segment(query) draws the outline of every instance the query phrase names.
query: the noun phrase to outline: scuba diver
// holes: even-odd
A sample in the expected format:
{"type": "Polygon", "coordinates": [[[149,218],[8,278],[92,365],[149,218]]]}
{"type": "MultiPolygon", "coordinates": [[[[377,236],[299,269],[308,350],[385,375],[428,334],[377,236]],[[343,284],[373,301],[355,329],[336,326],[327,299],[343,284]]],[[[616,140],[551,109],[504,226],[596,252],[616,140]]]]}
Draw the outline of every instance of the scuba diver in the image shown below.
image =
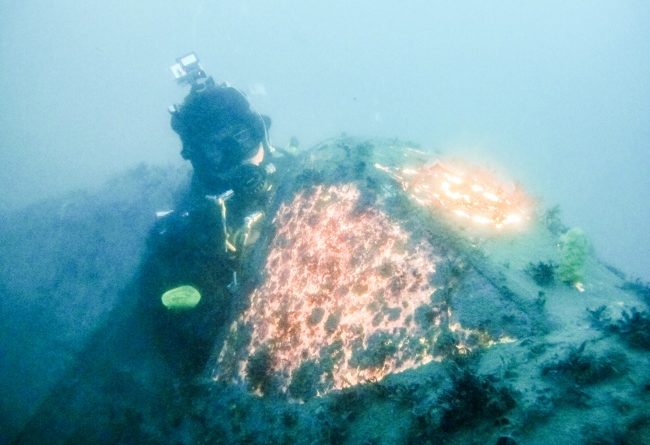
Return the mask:
{"type": "Polygon", "coordinates": [[[169,212],[159,220],[148,240],[148,253],[139,275],[141,318],[149,324],[152,338],[165,360],[184,374],[195,374],[204,366],[219,331],[228,320],[231,305],[240,285],[241,267],[247,252],[259,235],[259,227],[270,199],[271,178],[275,168],[270,161],[271,147],[268,140],[269,118],[253,111],[243,93],[227,84],[218,84],[202,70],[194,53],[178,59],[172,70],[179,83],[189,84],[191,89],[182,104],[170,107],[172,129],[179,135],[182,145],[181,156],[192,164],[193,171],[189,188],[174,211],[169,212]]]}
{"type": "Polygon", "coordinates": [[[136,440],[151,434],[140,429],[142,419],[154,413],[186,406],[215,345],[245,301],[244,296],[259,274],[250,256],[263,254],[269,231],[261,232],[264,215],[270,213],[271,189],[275,168],[270,161],[272,149],[268,141],[269,120],[253,110],[242,93],[226,84],[217,84],[203,72],[195,56],[191,54],[178,60],[173,70],[179,82],[191,86],[182,104],[170,108],[172,129],[179,135],[182,145],[181,155],[193,166],[191,180],[177,197],[173,211],[164,212],[148,234],[146,249],[134,278],[123,291],[104,325],[98,328],[69,371],[43,401],[14,443],[168,443],[163,441],[136,440]]]}

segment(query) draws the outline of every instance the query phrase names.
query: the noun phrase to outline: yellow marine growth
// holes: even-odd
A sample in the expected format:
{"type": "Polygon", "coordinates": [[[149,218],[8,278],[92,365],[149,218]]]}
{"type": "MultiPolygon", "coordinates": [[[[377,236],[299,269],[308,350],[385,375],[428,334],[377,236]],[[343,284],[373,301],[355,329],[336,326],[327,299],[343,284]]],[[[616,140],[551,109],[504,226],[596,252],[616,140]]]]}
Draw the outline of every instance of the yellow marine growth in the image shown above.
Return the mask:
{"type": "Polygon", "coordinates": [[[169,290],[163,293],[161,300],[163,305],[170,310],[184,310],[193,308],[201,301],[201,294],[197,289],[189,285],[184,285],[169,290]]]}
{"type": "Polygon", "coordinates": [[[560,251],[561,257],[558,269],[558,275],[561,281],[567,284],[576,285],[583,281],[584,269],[589,247],[589,243],[583,231],[578,228],[572,228],[560,237],[560,251]]]}

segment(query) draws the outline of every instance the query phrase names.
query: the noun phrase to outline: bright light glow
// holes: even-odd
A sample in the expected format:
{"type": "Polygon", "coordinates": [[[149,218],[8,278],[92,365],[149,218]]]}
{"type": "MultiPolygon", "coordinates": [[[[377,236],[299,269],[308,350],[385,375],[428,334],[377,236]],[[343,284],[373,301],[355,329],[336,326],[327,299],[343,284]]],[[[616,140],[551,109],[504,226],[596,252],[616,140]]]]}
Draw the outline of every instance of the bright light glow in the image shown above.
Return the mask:
{"type": "Polygon", "coordinates": [[[490,224],[488,223],[492,222],[490,218],[480,215],[476,215],[472,217],[472,220],[477,223],[483,225],[490,224]]]}
{"type": "Polygon", "coordinates": [[[219,356],[215,380],[246,382],[251,357],[262,350],[270,353],[270,370],[280,381],[282,391],[287,390],[303,364],[311,361],[319,364],[320,393],[380,379],[388,374],[401,371],[433,361],[441,361],[450,351],[440,349],[436,342],[443,331],[452,332],[461,343],[457,353],[467,353],[471,348],[462,342],[472,333],[456,323],[443,330],[449,323],[450,309],[437,299],[432,281],[439,260],[434,247],[425,240],[412,240],[407,232],[375,207],[359,207],[360,191],[353,185],[321,185],[298,193],[292,201],[281,206],[274,221],[276,228],[264,269],[265,281],[251,293],[250,305],[233,325],[219,356]]]}
{"type": "Polygon", "coordinates": [[[520,225],[529,219],[532,207],[531,199],[516,186],[499,182],[493,175],[479,169],[471,168],[463,169],[436,162],[417,169],[410,169],[393,168],[375,164],[376,168],[389,174],[399,182],[404,190],[420,205],[437,208],[482,226],[490,226],[496,229],[520,225]]]}

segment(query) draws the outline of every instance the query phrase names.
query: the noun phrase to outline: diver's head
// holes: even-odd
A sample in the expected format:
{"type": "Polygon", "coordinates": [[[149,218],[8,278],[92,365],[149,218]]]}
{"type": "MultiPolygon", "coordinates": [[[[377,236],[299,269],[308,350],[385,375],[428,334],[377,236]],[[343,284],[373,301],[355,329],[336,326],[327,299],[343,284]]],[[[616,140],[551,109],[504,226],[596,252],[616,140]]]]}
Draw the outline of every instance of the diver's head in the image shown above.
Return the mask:
{"type": "Polygon", "coordinates": [[[203,90],[190,92],[182,105],[172,112],[171,125],[175,132],[179,134],[183,145],[181,155],[192,163],[196,177],[203,186],[210,189],[217,189],[222,186],[229,171],[245,163],[259,164],[263,158],[266,144],[266,121],[257,113],[251,110],[248,102],[241,92],[231,87],[210,85],[203,90]]]}

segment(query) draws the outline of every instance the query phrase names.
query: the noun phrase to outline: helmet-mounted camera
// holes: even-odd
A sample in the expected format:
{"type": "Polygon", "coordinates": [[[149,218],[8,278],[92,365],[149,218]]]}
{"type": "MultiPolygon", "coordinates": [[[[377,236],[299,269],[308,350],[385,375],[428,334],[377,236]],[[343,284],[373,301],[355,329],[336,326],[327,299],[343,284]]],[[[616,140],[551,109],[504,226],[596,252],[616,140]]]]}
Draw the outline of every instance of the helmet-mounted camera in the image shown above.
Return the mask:
{"type": "Polygon", "coordinates": [[[201,90],[212,80],[206,74],[199,62],[197,55],[193,52],[190,53],[176,59],[176,63],[171,66],[170,69],[178,84],[187,84],[191,86],[193,90],[201,90]]]}

